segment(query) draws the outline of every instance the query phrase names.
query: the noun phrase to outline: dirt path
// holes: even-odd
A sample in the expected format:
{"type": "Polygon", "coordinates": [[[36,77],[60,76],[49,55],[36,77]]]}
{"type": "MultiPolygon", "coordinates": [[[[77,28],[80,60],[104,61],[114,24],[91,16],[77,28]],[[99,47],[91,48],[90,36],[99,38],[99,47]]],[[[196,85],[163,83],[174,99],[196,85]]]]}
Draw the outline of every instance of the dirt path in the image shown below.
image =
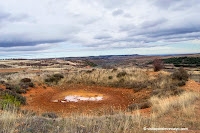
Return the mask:
{"type": "Polygon", "coordinates": [[[16,72],[28,69],[26,68],[17,68],[15,69],[0,69],[0,72],[16,72]]]}

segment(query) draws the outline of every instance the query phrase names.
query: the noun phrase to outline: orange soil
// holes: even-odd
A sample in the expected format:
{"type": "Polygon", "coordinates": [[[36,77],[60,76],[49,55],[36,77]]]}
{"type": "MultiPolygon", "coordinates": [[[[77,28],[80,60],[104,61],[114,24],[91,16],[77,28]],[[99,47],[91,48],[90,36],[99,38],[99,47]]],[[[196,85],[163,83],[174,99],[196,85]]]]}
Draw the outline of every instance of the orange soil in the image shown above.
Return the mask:
{"type": "Polygon", "coordinates": [[[33,72],[31,73],[37,72],[41,72],[41,70],[30,70],[27,72],[33,72]]]}
{"type": "Polygon", "coordinates": [[[0,72],[16,72],[28,69],[26,68],[17,68],[15,69],[0,69],[0,72]]]}
{"type": "MultiPolygon", "coordinates": [[[[144,101],[150,97],[151,90],[142,89],[142,90],[138,92],[135,92],[131,89],[105,87],[89,86],[77,84],[71,85],[66,84],[59,87],[58,86],[54,87],[46,87],[45,85],[41,85],[41,86],[36,85],[36,88],[30,88],[32,89],[25,94],[22,94],[27,97],[27,101],[28,105],[22,106],[22,109],[34,110],[40,113],[45,112],[54,112],[66,115],[66,114],[77,113],[75,112],[82,113],[103,113],[106,109],[110,109],[112,106],[115,110],[116,109],[126,110],[128,105],[135,103],[139,103],[144,101]],[[55,100],[62,99],[68,95],[79,95],[87,97],[88,96],[102,96],[104,97],[102,101],[87,101],[72,102],[62,103],[60,102],[56,103],[51,101],[55,100]]],[[[184,87],[180,87],[188,91],[194,91],[199,93],[200,91],[200,84],[192,80],[189,80],[184,87]]],[[[146,108],[148,109],[144,109],[140,110],[140,113],[145,116],[149,115],[151,111],[151,108],[146,108]]],[[[127,114],[137,114],[137,110],[132,112],[127,114]]],[[[0,88],[4,88],[5,90],[5,86],[1,85],[0,84],[0,88]]]]}
{"type": "Polygon", "coordinates": [[[189,80],[186,84],[186,85],[180,88],[184,89],[188,91],[191,91],[200,92],[200,83],[198,83],[192,80],[189,80]]]}
{"type": "Polygon", "coordinates": [[[79,113],[84,113],[88,114],[95,113],[103,113],[106,109],[110,109],[111,107],[115,109],[126,110],[128,105],[141,102],[148,98],[151,92],[150,90],[140,90],[142,91],[136,93],[131,89],[114,88],[106,87],[87,86],[85,85],[69,85],[65,84],[67,85],[63,85],[60,87],[53,87],[55,88],[48,87],[45,89],[42,87],[37,86],[37,88],[33,88],[26,94],[23,95],[27,97],[27,101],[28,105],[23,106],[22,109],[27,109],[36,111],[41,112],[54,112],[62,114],[79,113]],[[100,95],[104,97],[102,101],[89,101],[69,102],[65,103],[57,102],[52,102],[52,100],[63,98],[68,95],[72,95],[71,94],[90,96],[100,95]]]}
{"type": "Polygon", "coordinates": [[[0,85],[0,89],[3,88],[1,89],[6,89],[6,87],[4,85],[0,85]]]}

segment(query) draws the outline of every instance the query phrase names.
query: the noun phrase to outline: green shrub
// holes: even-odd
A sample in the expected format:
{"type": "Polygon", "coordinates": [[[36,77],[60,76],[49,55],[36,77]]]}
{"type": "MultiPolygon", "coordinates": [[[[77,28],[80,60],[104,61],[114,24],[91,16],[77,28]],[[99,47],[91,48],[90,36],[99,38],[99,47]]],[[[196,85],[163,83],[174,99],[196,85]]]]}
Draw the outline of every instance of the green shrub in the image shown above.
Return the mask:
{"type": "Polygon", "coordinates": [[[1,97],[3,99],[0,101],[1,109],[7,109],[15,107],[19,107],[21,103],[19,103],[21,102],[17,100],[14,96],[7,94],[1,97]]]}
{"type": "Polygon", "coordinates": [[[22,104],[25,105],[26,103],[26,97],[22,96],[22,95],[17,93],[10,90],[6,90],[1,92],[1,96],[10,95],[15,97],[17,101],[18,101],[22,104]]]}
{"type": "Polygon", "coordinates": [[[19,94],[15,94],[16,99],[19,101],[20,101],[21,104],[25,105],[26,103],[26,97],[23,96],[19,94]]]}

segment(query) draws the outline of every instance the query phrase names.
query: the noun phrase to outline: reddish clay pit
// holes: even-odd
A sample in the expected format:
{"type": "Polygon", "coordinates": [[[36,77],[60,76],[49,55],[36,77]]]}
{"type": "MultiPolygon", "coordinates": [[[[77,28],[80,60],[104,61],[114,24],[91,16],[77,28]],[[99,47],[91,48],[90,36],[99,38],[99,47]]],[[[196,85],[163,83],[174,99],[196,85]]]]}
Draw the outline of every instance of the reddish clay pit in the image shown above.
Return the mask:
{"type": "Polygon", "coordinates": [[[100,113],[105,112],[106,109],[114,108],[115,109],[126,110],[128,105],[135,103],[139,103],[143,101],[148,98],[149,98],[150,91],[145,90],[141,90],[141,91],[136,93],[131,89],[116,88],[104,87],[91,86],[79,85],[64,85],[62,86],[53,88],[51,87],[46,87],[46,89],[42,87],[37,86],[37,88],[32,88],[27,94],[23,94],[27,97],[27,103],[29,103],[21,108],[23,109],[27,109],[36,111],[41,112],[54,112],[62,114],[81,113],[88,113],[86,114],[95,113],[100,113]],[[67,96],[76,96],[74,95],[88,98],[95,97],[102,97],[102,100],[79,100],[76,102],[71,101],[61,102],[67,96]]]}

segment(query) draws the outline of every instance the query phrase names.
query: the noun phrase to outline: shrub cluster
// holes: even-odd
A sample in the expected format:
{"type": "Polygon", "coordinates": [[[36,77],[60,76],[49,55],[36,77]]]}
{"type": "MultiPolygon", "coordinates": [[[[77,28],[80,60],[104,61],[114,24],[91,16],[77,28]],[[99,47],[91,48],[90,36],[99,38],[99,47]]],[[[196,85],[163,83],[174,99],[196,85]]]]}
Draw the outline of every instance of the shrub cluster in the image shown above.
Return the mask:
{"type": "Polygon", "coordinates": [[[12,109],[12,108],[14,109],[19,108],[20,105],[25,105],[26,103],[26,97],[23,96],[15,91],[6,89],[7,90],[1,89],[0,92],[0,108],[3,109],[12,109]]]}
{"type": "Polygon", "coordinates": [[[188,80],[189,76],[189,75],[186,70],[184,70],[181,66],[179,69],[172,74],[172,78],[178,82],[177,84],[178,86],[182,86],[185,85],[188,80]]]}
{"type": "Polygon", "coordinates": [[[18,101],[23,105],[27,104],[26,103],[26,97],[22,96],[22,95],[10,90],[6,90],[8,89],[4,90],[1,90],[0,94],[2,98],[3,97],[6,95],[10,95],[15,97],[17,101],[18,101]]]}
{"type": "Polygon", "coordinates": [[[181,80],[187,81],[189,77],[189,76],[186,70],[182,69],[184,68],[182,67],[180,68],[172,74],[172,78],[178,80],[182,81],[181,80]]]}
{"type": "Polygon", "coordinates": [[[85,65],[93,67],[99,66],[93,62],[89,61],[90,60],[86,60],[84,61],[85,65]]]}
{"type": "Polygon", "coordinates": [[[116,77],[119,78],[123,77],[127,75],[127,72],[123,71],[124,72],[119,72],[116,77]]]}
{"type": "Polygon", "coordinates": [[[20,84],[19,82],[20,87],[24,89],[28,89],[28,87],[35,87],[35,85],[32,81],[31,79],[27,78],[23,78],[22,80],[21,78],[20,84]]]}
{"type": "Polygon", "coordinates": [[[47,83],[51,83],[55,82],[56,84],[63,78],[65,77],[61,74],[55,74],[53,75],[52,75],[46,78],[45,81],[47,83]]]}
{"type": "Polygon", "coordinates": [[[179,65],[184,65],[182,66],[187,65],[187,67],[193,66],[194,68],[194,65],[199,66],[200,66],[200,57],[173,57],[175,58],[170,58],[164,59],[162,60],[166,63],[173,63],[173,64],[178,66],[179,65]]]}
{"type": "Polygon", "coordinates": [[[16,99],[17,98],[12,95],[10,95],[6,93],[5,95],[1,96],[2,100],[0,101],[0,105],[1,109],[5,110],[4,109],[18,108],[20,106],[21,102],[16,99]]]}
{"type": "Polygon", "coordinates": [[[25,89],[21,89],[19,85],[15,85],[7,84],[6,87],[6,89],[13,91],[11,92],[20,93],[18,94],[26,93],[26,90],[25,89]]]}

